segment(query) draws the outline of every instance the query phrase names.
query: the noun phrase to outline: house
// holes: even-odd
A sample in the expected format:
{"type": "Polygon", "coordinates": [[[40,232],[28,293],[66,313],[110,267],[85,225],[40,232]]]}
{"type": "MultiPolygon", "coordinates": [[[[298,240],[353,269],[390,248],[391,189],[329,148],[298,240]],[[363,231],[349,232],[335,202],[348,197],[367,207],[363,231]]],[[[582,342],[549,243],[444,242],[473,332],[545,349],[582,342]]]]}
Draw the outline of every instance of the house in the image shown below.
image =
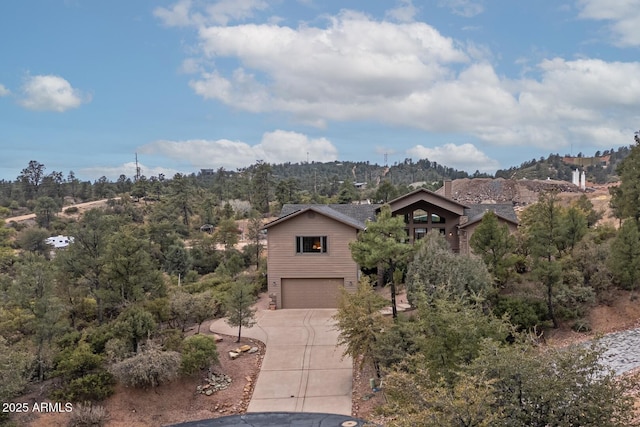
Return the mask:
{"type": "Polygon", "coordinates": [[[56,249],[66,248],[69,244],[73,242],[73,237],[63,236],[64,235],[59,235],[57,236],[53,236],[46,239],[45,238],[45,243],[51,245],[56,249]]]}
{"type": "Polygon", "coordinates": [[[359,267],[351,257],[349,243],[357,238],[357,234],[365,229],[367,219],[374,220],[376,205],[285,205],[279,218],[265,225],[267,232],[268,293],[275,296],[276,308],[335,308],[340,287],[344,286],[349,290],[355,290],[359,277],[359,267]]]}
{"type": "MultiPolygon", "coordinates": [[[[335,308],[340,287],[344,286],[349,291],[355,290],[360,274],[360,269],[351,256],[348,243],[357,239],[358,233],[365,230],[367,220],[374,220],[382,205],[368,204],[332,204],[328,205],[306,204],[286,204],[277,219],[263,226],[267,233],[267,265],[268,291],[274,300],[277,308],[335,308]]],[[[469,239],[485,213],[490,210],[495,212],[499,220],[507,224],[510,230],[515,230],[518,223],[512,206],[503,204],[465,205],[452,199],[446,189],[444,195],[420,188],[389,202],[393,216],[403,216],[409,242],[414,242],[426,236],[426,232],[437,231],[444,236],[454,252],[469,253],[469,239]]]]}

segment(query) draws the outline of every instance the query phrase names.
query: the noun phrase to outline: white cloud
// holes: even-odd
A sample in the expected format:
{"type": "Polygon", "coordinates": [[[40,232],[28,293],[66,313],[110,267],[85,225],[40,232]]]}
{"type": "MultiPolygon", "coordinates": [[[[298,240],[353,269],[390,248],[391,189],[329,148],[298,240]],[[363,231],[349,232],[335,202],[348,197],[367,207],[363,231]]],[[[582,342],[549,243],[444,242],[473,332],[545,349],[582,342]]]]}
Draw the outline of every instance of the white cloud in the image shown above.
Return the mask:
{"type": "Polygon", "coordinates": [[[192,0],[180,0],[169,8],[159,7],[153,10],[153,14],[162,21],[165,26],[172,27],[184,27],[193,25],[198,23],[202,23],[202,16],[198,14],[199,15],[194,16],[191,11],[192,4],[192,0]]]}
{"type": "Polygon", "coordinates": [[[399,0],[399,6],[386,12],[386,17],[398,22],[413,22],[418,10],[413,4],[412,0],[399,0]]]}
{"type": "Polygon", "coordinates": [[[4,85],[0,84],[0,97],[8,96],[11,93],[9,89],[7,89],[4,85]]]}
{"type": "Polygon", "coordinates": [[[475,147],[473,144],[467,143],[459,145],[449,143],[441,146],[430,148],[419,145],[413,147],[407,150],[407,154],[413,158],[420,159],[428,159],[443,165],[472,173],[476,171],[491,173],[495,172],[500,166],[498,161],[490,158],[484,153],[475,147]]]}
{"type": "Polygon", "coordinates": [[[252,17],[255,11],[260,11],[268,9],[268,3],[263,0],[220,0],[212,4],[204,5],[200,2],[195,3],[191,0],[179,0],[169,8],[159,7],[154,10],[154,15],[162,21],[165,26],[172,27],[180,27],[209,25],[213,24],[218,25],[226,25],[232,21],[242,21],[252,17]]]}
{"type": "MultiPolygon", "coordinates": [[[[136,162],[128,162],[118,166],[97,166],[86,168],[78,169],[78,175],[81,176],[91,177],[91,179],[96,180],[103,176],[107,177],[109,180],[114,181],[118,179],[120,175],[124,174],[128,178],[133,179],[136,175],[136,162]]],[[[172,177],[180,171],[171,168],[155,167],[149,167],[141,163],[137,163],[141,170],[141,174],[147,177],[156,176],[163,174],[168,178],[172,177]]],[[[187,172],[191,173],[192,171],[187,172]]]]}
{"type": "Polygon", "coordinates": [[[264,134],[260,143],[252,145],[240,141],[220,140],[197,140],[175,141],[160,140],[145,145],[140,148],[140,153],[166,156],[171,159],[186,162],[197,168],[214,168],[218,167],[233,168],[245,167],[253,163],[257,160],[263,160],[269,163],[300,162],[308,160],[322,162],[332,161],[338,159],[338,152],[335,146],[328,140],[324,138],[311,139],[305,135],[294,132],[277,130],[264,134]]]}
{"type": "Polygon", "coordinates": [[[230,21],[241,21],[251,17],[254,15],[254,11],[266,10],[268,8],[268,4],[262,0],[220,0],[215,3],[206,7],[207,12],[211,22],[215,24],[226,25],[230,21]]]}
{"type": "Polygon", "coordinates": [[[469,61],[467,55],[449,38],[442,36],[432,27],[423,23],[398,24],[374,21],[358,13],[346,11],[331,19],[328,28],[302,26],[296,29],[271,25],[244,25],[229,27],[207,27],[200,30],[201,45],[205,56],[210,59],[229,57],[238,59],[242,65],[229,75],[224,75],[219,69],[206,72],[190,83],[196,92],[206,98],[216,99],[232,106],[250,111],[288,111],[307,122],[322,121],[327,119],[344,120],[366,118],[383,109],[385,104],[404,101],[416,91],[423,90],[453,74],[447,65],[469,61]]]}
{"type": "Polygon", "coordinates": [[[67,110],[79,107],[81,104],[90,101],[90,97],[84,95],[77,89],[73,88],[69,82],[61,77],[53,75],[35,75],[27,78],[22,88],[22,95],[19,102],[22,106],[30,110],[63,112],[67,110]]]}
{"type": "Polygon", "coordinates": [[[465,17],[469,18],[480,14],[484,12],[484,6],[482,1],[474,0],[439,0],[439,6],[448,8],[455,14],[465,17]]]}
{"type": "Polygon", "coordinates": [[[623,46],[640,46],[640,31],[637,30],[640,26],[640,0],[578,0],[577,4],[580,9],[579,17],[583,19],[606,21],[610,22],[609,30],[611,31],[614,43],[623,46]]]}
{"type": "MultiPolygon", "coordinates": [[[[198,95],[241,110],[255,113],[276,112],[290,113],[298,122],[319,127],[329,126],[332,121],[372,121],[394,126],[418,128],[429,132],[465,134],[489,144],[503,146],[532,146],[555,151],[584,140],[592,140],[596,145],[609,148],[613,142],[603,136],[619,134],[637,121],[640,108],[640,62],[610,62],[587,58],[572,60],[557,58],[543,60],[537,64],[526,63],[527,71],[521,78],[509,78],[498,74],[491,62],[496,58],[487,47],[470,42],[461,43],[444,36],[430,25],[420,22],[402,23],[376,20],[357,12],[343,10],[339,15],[327,17],[326,26],[303,25],[291,27],[268,24],[252,24],[229,26],[202,26],[199,30],[199,51],[191,54],[183,69],[194,73],[189,85],[198,95]],[[231,69],[212,64],[238,64],[231,69]]],[[[460,7],[470,2],[446,3],[460,7]]]]}

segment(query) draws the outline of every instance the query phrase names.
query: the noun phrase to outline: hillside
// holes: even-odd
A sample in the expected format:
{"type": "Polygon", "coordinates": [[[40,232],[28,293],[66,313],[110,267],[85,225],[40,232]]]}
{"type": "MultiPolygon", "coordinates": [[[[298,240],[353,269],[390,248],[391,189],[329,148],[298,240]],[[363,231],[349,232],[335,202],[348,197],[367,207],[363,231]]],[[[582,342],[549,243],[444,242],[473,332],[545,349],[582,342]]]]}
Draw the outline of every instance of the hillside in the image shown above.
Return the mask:
{"type": "MultiPolygon", "coordinates": [[[[452,197],[459,202],[465,204],[494,203],[512,203],[517,206],[525,206],[536,202],[540,193],[546,191],[555,190],[564,193],[580,193],[580,190],[574,185],[568,182],[552,180],[539,180],[492,178],[455,179],[452,183],[452,197]]],[[[443,194],[442,187],[437,193],[443,194]]]]}

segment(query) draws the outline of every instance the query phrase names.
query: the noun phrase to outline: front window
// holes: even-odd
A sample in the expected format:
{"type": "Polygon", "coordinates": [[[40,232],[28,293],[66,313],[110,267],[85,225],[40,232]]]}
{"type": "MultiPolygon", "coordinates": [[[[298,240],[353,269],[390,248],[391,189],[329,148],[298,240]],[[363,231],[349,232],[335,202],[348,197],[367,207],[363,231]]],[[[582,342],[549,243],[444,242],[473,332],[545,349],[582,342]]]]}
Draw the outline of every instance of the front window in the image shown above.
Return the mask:
{"type": "Polygon", "coordinates": [[[431,214],[431,220],[433,224],[443,224],[446,222],[445,218],[440,216],[436,214],[431,214]]]}
{"type": "Polygon", "coordinates": [[[296,236],[296,253],[327,253],[327,236],[296,236]]]}
{"type": "Polygon", "coordinates": [[[413,211],[413,222],[416,223],[427,223],[428,221],[428,213],[422,209],[418,209],[413,211]]]}

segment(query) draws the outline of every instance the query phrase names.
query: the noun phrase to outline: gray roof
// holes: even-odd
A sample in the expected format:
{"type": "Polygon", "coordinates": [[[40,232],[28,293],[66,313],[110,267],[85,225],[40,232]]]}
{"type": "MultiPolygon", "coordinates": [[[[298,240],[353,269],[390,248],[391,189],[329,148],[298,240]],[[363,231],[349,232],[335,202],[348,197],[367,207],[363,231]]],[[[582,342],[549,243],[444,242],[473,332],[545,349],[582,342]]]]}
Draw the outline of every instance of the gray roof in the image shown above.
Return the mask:
{"type": "Polygon", "coordinates": [[[354,220],[363,227],[367,220],[375,220],[376,214],[376,209],[382,205],[376,204],[285,204],[282,208],[279,218],[290,215],[290,214],[309,208],[314,208],[331,216],[343,218],[343,221],[346,217],[352,221],[354,220]]]}
{"type": "Polygon", "coordinates": [[[493,211],[497,216],[510,221],[518,225],[519,222],[512,204],[475,204],[469,206],[469,208],[465,209],[465,214],[468,218],[468,223],[472,223],[481,220],[484,215],[487,211],[493,211]]]}

